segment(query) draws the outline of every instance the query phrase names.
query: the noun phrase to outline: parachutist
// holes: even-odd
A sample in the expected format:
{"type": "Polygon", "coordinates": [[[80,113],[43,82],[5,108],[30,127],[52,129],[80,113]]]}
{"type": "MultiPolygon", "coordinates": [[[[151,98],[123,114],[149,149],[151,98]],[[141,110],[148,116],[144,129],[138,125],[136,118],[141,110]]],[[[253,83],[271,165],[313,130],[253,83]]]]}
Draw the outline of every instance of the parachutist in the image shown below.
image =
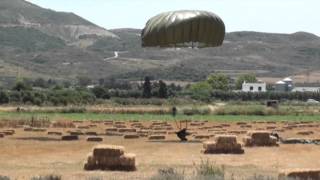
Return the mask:
{"type": "Polygon", "coordinates": [[[186,137],[192,134],[186,131],[188,130],[185,128],[181,130],[176,133],[177,135],[181,141],[188,141],[188,139],[186,137]]]}

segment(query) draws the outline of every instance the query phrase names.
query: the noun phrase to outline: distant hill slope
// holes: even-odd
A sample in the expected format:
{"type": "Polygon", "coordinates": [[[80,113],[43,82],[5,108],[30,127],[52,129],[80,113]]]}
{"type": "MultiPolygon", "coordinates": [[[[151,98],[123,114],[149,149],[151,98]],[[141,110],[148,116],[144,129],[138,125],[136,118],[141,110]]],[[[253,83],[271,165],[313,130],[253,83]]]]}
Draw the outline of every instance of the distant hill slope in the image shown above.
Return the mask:
{"type": "MultiPolygon", "coordinates": [[[[182,49],[142,48],[140,37],[141,29],[118,29],[106,30],[74,14],[59,12],[42,8],[22,0],[0,0],[0,83],[14,82],[17,76],[32,78],[50,78],[60,80],[76,80],[78,76],[86,76],[93,79],[106,78],[120,78],[134,80],[140,80],[145,76],[151,76],[157,79],[187,81],[197,81],[206,78],[210,73],[221,72],[233,77],[245,73],[255,73],[260,77],[270,78],[287,76],[306,77],[306,74],[318,74],[320,67],[320,37],[303,31],[292,34],[279,34],[252,32],[235,32],[227,34],[223,46],[215,48],[197,49],[186,48],[182,49]]],[[[312,81],[320,81],[320,77],[311,77],[312,81]]]]}
{"type": "MultiPolygon", "coordinates": [[[[178,50],[154,48],[141,48],[138,34],[141,30],[124,29],[110,30],[119,36],[122,41],[118,41],[118,45],[125,43],[122,47],[131,47],[126,49],[120,49],[128,52],[122,55],[121,58],[130,57],[145,59],[150,61],[161,60],[166,62],[162,64],[171,64],[168,66],[164,65],[151,69],[138,70],[121,76],[127,78],[138,76],[147,75],[155,76],[157,78],[186,80],[184,79],[196,80],[205,78],[209,74],[215,72],[221,72],[226,73],[232,76],[236,76],[240,73],[253,72],[260,76],[277,77],[287,76],[301,73],[307,71],[317,71],[320,67],[320,39],[318,36],[304,32],[299,32],[292,34],[279,34],[252,32],[235,32],[227,34],[223,46],[216,48],[194,49],[182,49],[178,50]]],[[[105,42],[105,46],[99,47],[102,49],[114,50],[114,43],[109,43],[105,42]]]]}
{"type": "Polygon", "coordinates": [[[39,30],[47,34],[51,35],[56,36],[66,41],[74,41],[78,40],[80,36],[87,35],[95,35],[109,37],[115,37],[115,35],[104,29],[95,25],[92,23],[72,13],[58,12],[51,10],[42,8],[26,1],[22,0],[0,0],[0,26],[5,27],[20,26],[27,27],[31,27],[39,30]]]}

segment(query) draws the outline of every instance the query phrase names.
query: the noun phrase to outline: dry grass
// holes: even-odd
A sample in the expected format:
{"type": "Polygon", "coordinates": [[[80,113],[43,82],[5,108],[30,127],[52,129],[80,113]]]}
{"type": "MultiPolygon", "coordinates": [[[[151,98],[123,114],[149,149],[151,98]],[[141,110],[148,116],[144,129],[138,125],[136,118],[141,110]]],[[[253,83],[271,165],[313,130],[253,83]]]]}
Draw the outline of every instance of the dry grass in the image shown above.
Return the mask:
{"type": "Polygon", "coordinates": [[[0,128],[19,128],[25,126],[41,128],[45,128],[49,127],[51,123],[49,119],[50,118],[44,117],[37,117],[33,116],[30,118],[9,118],[11,119],[6,118],[2,118],[0,121],[0,128]]]}
{"type": "MultiPolygon", "coordinates": [[[[194,164],[201,164],[200,159],[208,159],[212,162],[216,162],[217,166],[225,165],[226,169],[226,179],[232,176],[229,174],[246,179],[256,173],[270,176],[277,177],[278,173],[278,169],[295,168],[316,168],[320,167],[320,162],[314,160],[319,158],[320,151],[318,146],[300,144],[290,145],[284,144],[278,147],[258,148],[245,148],[245,154],[239,155],[227,155],[221,154],[209,155],[200,153],[202,147],[200,141],[180,142],[175,134],[168,133],[165,140],[148,141],[148,137],[141,137],[138,139],[124,139],[123,137],[107,136],[103,142],[118,145],[125,146],[128,151],[137,155],[136,158],[138,171],[132,172],[112,172],[106,171],[89,172],[83,171],[83,162],[87,153],[92,151],[92,147],[95,142],[86,142],[86,135],[79,135],[79,141],[62,141],[58,138],[50,136],[43,132],[26,132],[21,128],[16,129],[12,128],[5,128],[0,131],[13,129],[16,133],[12,136],[7,136],[0,140],[0,174],[6,175],[15,179],[21,179],[21,175],[29,178],[37,174],[44,174],[57,173],[52,171],[53,168],[62,175],[64,179],[75,179],[84,180],[92,175],[96,175],[100,176],[104,179],[129,179],[148,179],[157,173],[158,168],[171,167],[177,167],[179,171],[185,169],[186,177],[190,177],[189,171],[194,170],[194,164]]],[[[281,122],[271,123],[258,121],[256,122],[245,122],[253,127],[245,130],[258,129],[266,129],[269,125],[276,126],[280,129],[286,126],[291,126],[292,130],[287,130],[279,135],[285,139],[288,137],[298,137],[314,139],[320,138],[320,131],[319,122],[298,122],[293,124],[292,122],[281,122]],[[304,130],[314,131],[314,134],[306,136],[300,136],[295,133],[304,130]]],[[[199,134],[204,134],[211,130],[222,130],[226,132],[233,131],[242,131],[241,126],[245,124],[233,122],[228,123],[216,122],[205,122],[201,125],[190,127],[195,132],[199,134]]],[[[112,126],[101,123],[94,127],[89,126],[94,122],[85,121],[83,122],[75,122],[75,126],[81,125],[90,127],[87,131],[102,133],[108,128],[112,126]]],[[[161,123],[158,121],[153,122],[147,121],[139,121],[143,127],[158,126],[166,126],[170,125],[175,127],[174,122],[161,123]]],[[[138,122],[134,121],[128,121],[119,123],[128,127],[138,122]]],[[[72,131],[76,132],[78,129],[58,129],[62,132],[72,131]]],[[[59,131],[56,129],[48,128],[48,131],[59,131]]],[[[244,134],[238,134],[239,138],[243,138],[244,134]]],[[[149,128],[146,132],[151,132],[149,128]]]]}

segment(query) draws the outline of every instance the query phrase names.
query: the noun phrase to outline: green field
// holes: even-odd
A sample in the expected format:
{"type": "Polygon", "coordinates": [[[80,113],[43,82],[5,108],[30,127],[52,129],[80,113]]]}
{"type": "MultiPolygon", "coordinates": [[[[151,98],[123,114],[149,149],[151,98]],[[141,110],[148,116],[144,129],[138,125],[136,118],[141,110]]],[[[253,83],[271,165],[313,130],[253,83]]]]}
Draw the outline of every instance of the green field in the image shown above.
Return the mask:
{"type": "MultiPolygon", "coordinates": [[[[114,114],[92,113],[31,113],[23,112],[19,113],[15,112],[0,112],[0,119],[24,119],[34,117],[39,118],[43,117],[47,117],[51,120],[63,120],[61,119],[70,120],[130,120],[141,120],[145,121],[152,120],[160,120],[169,121],[175,119],[170,115],[165,115],[143,114],[114,114]]],[[[174,118],[177,120],[202,120],[215,121],[226,122],[231,121],[229,122],[236,121],[320,121],[320,115],[297,115],[299,116],[291,115],[287,115],[283,116],[277,115],[268,116],[246,115],[200,115],[188,116],[179,114],[174,118]]]]}

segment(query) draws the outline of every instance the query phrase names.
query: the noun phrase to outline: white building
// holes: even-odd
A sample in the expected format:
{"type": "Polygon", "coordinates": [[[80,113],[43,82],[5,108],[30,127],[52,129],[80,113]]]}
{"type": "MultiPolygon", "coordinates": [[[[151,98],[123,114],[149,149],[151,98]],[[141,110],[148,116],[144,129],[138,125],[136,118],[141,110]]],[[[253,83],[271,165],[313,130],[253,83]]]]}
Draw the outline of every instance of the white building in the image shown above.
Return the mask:
{"type": "Polygon", "coordinates": [[[294,88],[293,88],[292,92],[320,92],[320,87],[296,87],[294,88]]]}
{"type": "Polygon", "coordinates": [[[242,91],[245,92],[266,92],[266,83],[263,82],[251,83],[244,82],[242,85],[242,91]]]}

